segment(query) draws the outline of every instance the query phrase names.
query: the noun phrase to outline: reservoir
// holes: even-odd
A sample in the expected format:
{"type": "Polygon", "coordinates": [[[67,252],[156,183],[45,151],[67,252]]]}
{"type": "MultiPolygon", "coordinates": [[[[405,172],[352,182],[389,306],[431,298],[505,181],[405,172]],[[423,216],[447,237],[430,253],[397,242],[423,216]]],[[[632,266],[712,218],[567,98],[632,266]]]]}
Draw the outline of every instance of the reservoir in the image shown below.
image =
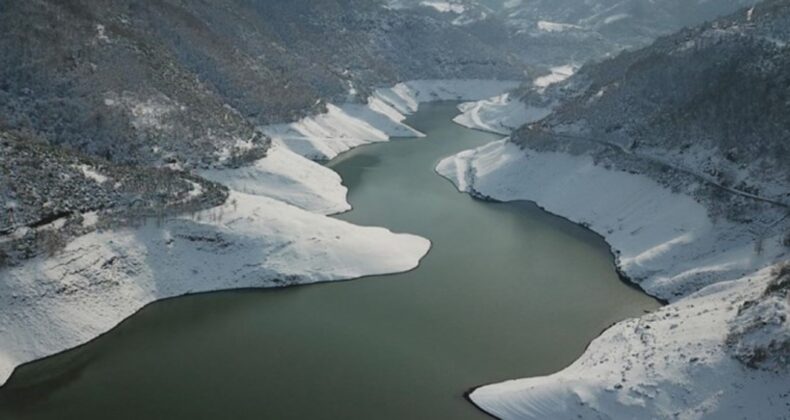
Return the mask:
{"type": "Polygon", "coordinates": [[[78,349],[20,367],[0,392],[0,419],[484,419],[488,417],[464,399],[464,393],[474,386],[510,379],[552,373],[572,363],[601,331],[613,323],[659,307],[657,302],[619,279],[607,243],[590,231],[545,212],[530,203],[490,203],[459,193],[451,183],[433,172],[439,159],[496,140],[498,136],[460,127],[450,121],[457,112],[454,103],[425,104],[407,123],[428,135],[421,139],[401,139],[357,148],[328,163],[344,180],[354,210],[336,217],[356,224],[383,226],[397,232],[417,234],[432,240],[433,248],[417,269],[407,273],[278,290],[233,291],[179,298],[150,305],[107,334],[78,349]]]}

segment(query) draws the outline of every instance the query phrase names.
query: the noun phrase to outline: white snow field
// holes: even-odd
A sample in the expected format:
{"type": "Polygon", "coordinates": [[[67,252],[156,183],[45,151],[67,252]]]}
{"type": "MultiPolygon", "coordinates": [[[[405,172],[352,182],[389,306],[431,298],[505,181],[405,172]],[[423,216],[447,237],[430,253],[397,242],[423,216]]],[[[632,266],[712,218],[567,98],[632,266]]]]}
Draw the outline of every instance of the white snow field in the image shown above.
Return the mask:
{"type": "MultiPolygon", "coordinates": [[[[436,170],[455,183],[459,190],[501,201],[531,200],[547,210],[584,225],[603,236],[615,252],[619,268],[649,293],[673,303],[655,313],[619,323],[595,340],[580,359],[567,369],[552,375],[480,387],[469,396],[482,409],[503,419],[713,418],[718,419],[742,418],[785,419],[790,411],[790,381],[785,374],[747,368],[728,354],[724,343],[729,330],[740,327],[728,324],[744,301],[764,292],[772,266],[788,256],[779,234],[765,239],[762,252],[755,251],[754,236],[744,225],[709,218],[706,209],[689,196],[669,190],[645,176],[595,166],[591,156],[523,150],[506,139],[444,159],[436,170]]],[[[790,316],[787,305],[774,307],[776,316],[790,316]]]]}
{"type": "Polygon", "coordinates": [[[326,215],[339,213],[351,209],[346,200],[347,190],[338,174],[326,167],[293,152],[284,144],[278,141],[274,141],[265,158],[259,160],[252,165],[231,170],[206,170],[199,174],[205,178],[225,185],[235,191],[274,198],[312,212],[326,215]]]}
{"type": "Polygon", "coordinates": [[[34,259],[19,267],[3,269],[0,274],[0,383],[5,383],[16,366],[81,345],[106,332],[144,306],[158,300],[193,293],[252,287],[278,287],[406,271],[415,268],[431,246],[427,239],[377,228],[357,226],[326,216],[349,209],[345,189],[338,174],[308,159],[327,159],[358,145],[421,134],[402,123],[405,114],[416,111],[420,102],[439,100],[477,100],[503,93],[519,83],[472,80],[406,82],[377,92],[365,104],[329,105],[327,113],[289,124],[262,128],[273,137],[273,147],[265,158],[246,168],[201,173],[206,177],[225,184],[232,190],[229,200],[219,207],[141,227],[92,232],[73,241],[55,257],[34,259]]]}

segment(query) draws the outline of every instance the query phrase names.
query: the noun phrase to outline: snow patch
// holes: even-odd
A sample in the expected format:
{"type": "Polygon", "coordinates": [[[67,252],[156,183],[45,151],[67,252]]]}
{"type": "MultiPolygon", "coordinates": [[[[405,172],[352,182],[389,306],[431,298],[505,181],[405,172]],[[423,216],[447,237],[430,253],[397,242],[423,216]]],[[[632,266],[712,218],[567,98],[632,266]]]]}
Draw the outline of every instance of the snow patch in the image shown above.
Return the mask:
{"type": "Polygon", "coordinates": [[[102,184],[108,180],[108,177],[101,174],[89,166],[89,165],[83,164],[76,167],[82,172],[84,176],[95,181],[100,184],[102,184]]]}
{"type": "Polygon", "coordinates": [[[466,7],[462,4],[443,1],[425,0],[427,1],[421,1],[419,5],[426,7],[430,7],[440,12],[445,13],[463,14],[466,10],[466,7]]]}
{"type": "Polygon", "coordinates": [[[538,21],[537,24],[539,30],[546,32],[563,32],[571,30],[579,30],[584,28],[577,25],[544,21],[538,21]]]}
{"type": "Polygon", "coordinates": [[[459,105],[460,115],[454,118],[454,122],[464,127],[486,131],[499,134],[507,135],[513,130],[523,125],[538,121],[549,115],[552,107],[542,107],[528,106],[523,102],[517,99],[513,99],[510,93],[497,96],[476,102],[467,102],[459,105]]]}
{"type": "Polygon", "coordinates": [[[550,68],[550,74],[536,78],[532,84],[541,91],[553,84],[561,82],[571,77],[579,67],[569,64],[561,66],[550,68]]]}
{"type": "Polygon", "coordinates": [[[81,224],[83,228],[89,228],[95,226],[99,220],[99,216],[98,212],[93,211],[91,212],[83,213],[82,216],[83,219],[81,224]]]}
{"type": "Polygon", "coordinates": [[[139,130],[151,129],[166,130],[171,126],[165,122],[168,116],[172,113],[182,109],[177,103],[168,97],[162,94],[156,94],[146,98],[142,98],[131,92],[125,92],[120,95],[114,92],[110,92],[105,95],[104,102],[107,107],[123,107],[131,116],[133,126],[139,130]]]}
{"type": "Polygon", "coordinates": [[[603,25],[608,25],[627,19],[631,17],[630,15],[625,13],[621,13],[606,17],[603,21],[603,25]]]}
{"type": "Polygon", "coordinates": [[[226,170],[206,170],[199,174],[205,178],[225,185],[234,190],[248,194],[268,197],[276,199],[312,212],[326,215],[349,211],[351,207],[346,200],[347,189],[342,185],[342,180],[339,175],[330,169],[296,154],[280,141],[275,141],[264,159],[259,160],[250,166],[226,170]]]}
{"type": "Polygon", "coordinates": [[[106,32],[106,28],[105,26],[101,24],[97,24],[96,27],[96,39],[101,42],[110,43],[111,41],[109,37],[107,36],[106,32]]]}

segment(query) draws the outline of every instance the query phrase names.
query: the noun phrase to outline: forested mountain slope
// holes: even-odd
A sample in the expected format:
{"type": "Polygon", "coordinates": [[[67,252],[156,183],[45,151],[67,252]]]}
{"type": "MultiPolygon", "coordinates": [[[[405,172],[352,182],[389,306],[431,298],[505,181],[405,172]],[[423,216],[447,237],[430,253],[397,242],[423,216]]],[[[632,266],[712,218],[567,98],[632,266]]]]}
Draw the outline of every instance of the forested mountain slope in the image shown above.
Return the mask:
{"type": "MultiPolygon", "coordinates": [[[[550,88],[544,95],[560,103],[552,115],[537,124],[522,128],[514,136],[515,141],[524,145],[539,141],[540,133],[563,133],[570,136],[570,141],[596,141],[609,144],[627,154],[648,157],[698,173],[725,187],[784,203],[790,203],[790,166],[786,163],[790,154],[790,70],[790,1],[772,0],[702,26],[662,38],[649,47],[637,51],[624,53],[611,60],[585,66],[572,78],[550,88]]],[[[538,99],[534,93],[526,101],[538,99]]]]}
{"type": "Polygon", "coordinates": [[[500,42],[508,44],[511,50],[537,63],[547,65],[581,64],[591,59],[595,60],[623,49],[645,46],[658,37],[733,12],[739,8],[754,4],[752,0],[597,0],[589,1],[567,0],[449,0],[445,1],[405,0],[389,0],[389,6],[396,8],[418,7],[434,9],[438,13],[449,16],[455,24],[466,26],[483,36],[496,37],[500,42]]]}
{"type": "Polygon", "coordinates": [[[407,79],[427,78],[522,77],[523,66],[498,48],[445,21],[414,11],[391,11],[372,1],[354,0],[309,1],[299,0],[142,1],[138,0],[11,0],[0,5],[0,58],[0,110],[5,128],[31,131],[54,145],[61,145],[116,162],[154,164],[177,163],[191,167],[241,163],[263,156],[268,142],[253,130],[256,124],[291,121],[306,114],[320,111],[327,101],[343,101],[365,95],[373,87],[407,79]]]}

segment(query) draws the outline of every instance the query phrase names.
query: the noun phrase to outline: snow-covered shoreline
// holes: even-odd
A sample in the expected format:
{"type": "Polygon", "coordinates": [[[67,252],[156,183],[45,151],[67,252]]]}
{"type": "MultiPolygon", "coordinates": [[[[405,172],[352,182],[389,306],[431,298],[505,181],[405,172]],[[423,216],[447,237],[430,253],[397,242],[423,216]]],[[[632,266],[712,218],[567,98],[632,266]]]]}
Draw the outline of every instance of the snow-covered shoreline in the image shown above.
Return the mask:
{"type": "Polygon", "coordinates": [[[507,135],[513,130],[525,124],[539,120],[545,117],[551,112],[551,108],[529,106],[517,99],[512,97],[510,92],[480,101],[468,102],[459,105],[460,114],[454,118],[454,122],[465,127],[503,135],[507,135]]]}
{"type": "MultiPolygon", "coordinates": [[[[510,91],[503,94],[476,101],[471,101],[459,105],[460,114],[454,118],[454,122],[465,127],[503,135],[508,135],[514,130],[524,125],[538,121],[548,116],[553,110],[556,105],[556,101],[546,101],[540,104],[528,104],[517,97],[515,91],[510,91]]],[[[532,88],[542,95],[549,86],[564,81],[573,75],[579,68],[575,65],[570,64],[552,68],[550,74],[538,78],[533,81],[532,88]]]]}
{"type": "Polygon", "coordinates": [[[739,419],[744,418],[785,419],[790,409],[790,384],[786,374],[749,368],[734,358],[725,347],[731,326],[738,323],[739,302],[758,299],[772,277],[772,269],[768,268],[740,279],[719,283],[643,317],[624,321],[608,329],[590,344],[582,356],[570,366],[553,375],[510,381],[481,387],[470,393],[469,398],[484,411],[502,419],[626,418],[739,419]]]}
{"type": "Polygon", "coordinates": [[[348,210],[346,191],[338,174],[311,160],[326,160],[361,144],[421,135],[402,123],[406,115],[416,111],[420,103],[440,100],[477,101],[517,87],[517,82],[474,80],[411,81],[376,91],[366,104],[328,105],[328,112],[286,125],[261,127],[274,141],[267,157],[246,168],[205,172],[201,175],[226,185],[233,191],[224,206],[139,227],[89,233],[72,241],[62,252],[50,258],[37,258],[20,266],[0,270],[0,385],[4,384],[17,366],[79,346],[95,339],[151,302],[194,293],[254,287],[281,287],[407,271],[415,268],[430,248],[430,241],[416,236],[394,233],[382,228],[360,227],[327,216],[348,210]]]}
{"type": "Polygon", "coordinates": [[[437,167],[437,171],[455,183],[459,190],[498,201],[531,200],[548,211],[585,226],[602,235],[612,248],[619,268],[647,292],[673,303],[650,315],[618,323],[593,342],[581,358],[571,366],[552,375],[483,386],[470,393],[469,398],[483,410],[501,418],[662,418],[666,417],[697,418],[703,414],[716,418],[755,416],[762,418],[783,418],[790,404],[790,382],[785,375],[747,368],[729,355],[724,344],[741,303],[762,293],[771,277],[772,266],[788,256],[779,233],[763,239],[759,253],[755,247],[755,235],[746,225],[710,218],[705,207],[681,192],[674,192],[646,176],[598,166],[590,156],[526,150],[504,140],[446,158],[437,167]]]}
{"type": "Polygon", "coordinates": [[[736,279],[773,263],[786,253],[780,233],[765,238],[760,253],[755,251],[755,235],[746,225],[710,218],[707,209],[688,195],[670,190],[646,176],[606,168],[596,164],[590,156],[555,152],[540,152],[522,149],[505,139],[474,150],[465,151],[444,160],[437,167],[437,171],[449,179],[461,190],[500,201],[523,200],[533,201],[548,211],[585,226],[604,237],[612,248],[620,270],[648,293],[668,301],[674,301],[722,279],[736,279]]]}

